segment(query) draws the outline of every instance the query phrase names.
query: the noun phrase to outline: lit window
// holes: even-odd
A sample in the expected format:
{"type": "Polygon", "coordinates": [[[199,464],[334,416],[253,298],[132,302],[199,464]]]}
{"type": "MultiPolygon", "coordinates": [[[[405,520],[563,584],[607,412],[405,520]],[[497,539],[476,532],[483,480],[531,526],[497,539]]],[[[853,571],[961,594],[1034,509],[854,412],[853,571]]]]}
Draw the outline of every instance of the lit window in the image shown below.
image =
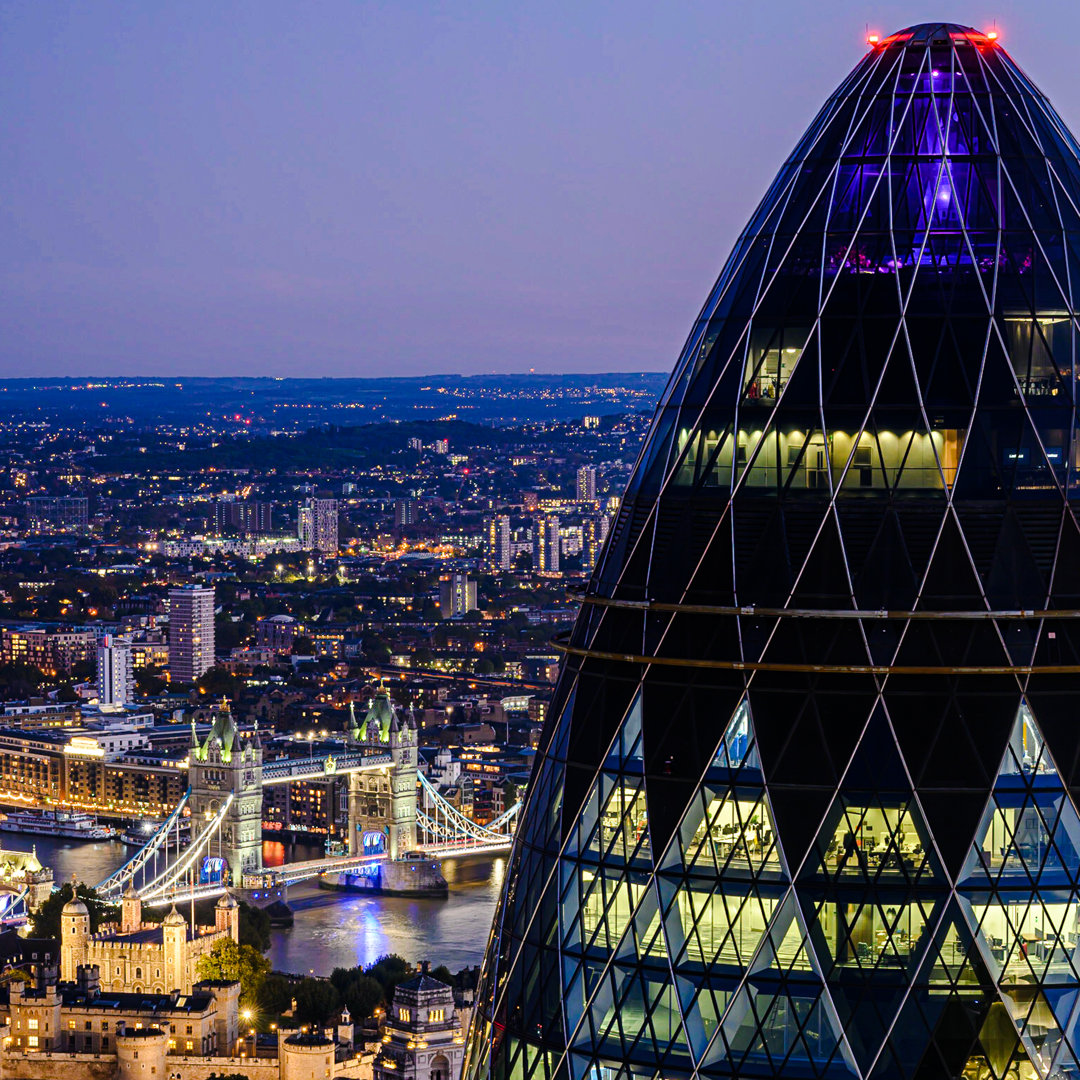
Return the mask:
{"type": "Polygon", "coordinates": [[[404,1022],[409,1022],[411,1019],[411,1010],[405,1007],[399,1007],[399,1018],[404,1022]]]}
{"type": "Polygon", "coordinates": [[[35,1031],[39,1029],[39,1021],[36,1017],[32,1017],[28,1019],[27,1026],[28,1030],[35,1031]]]}
{"type": "Polygon", "coordinates": [[[193,1049],[193,1040],[188,1039],[185,1043],[185,1047],[188,1051],[193,1049]]]}
{"type": "Polygon", "coordinates": [[[433,1009],[429,1010],[429,1022],[442,1022],[445,1018],[445,1010],[441,1008],[437,1009],[433,1009]]]}
{"type": "Polygon", "coordinates": [[[28,1037],[28,1047],[32,1049],[39,1047],[39,1040],[37,1035],[33,1035],[28,1037]]]}

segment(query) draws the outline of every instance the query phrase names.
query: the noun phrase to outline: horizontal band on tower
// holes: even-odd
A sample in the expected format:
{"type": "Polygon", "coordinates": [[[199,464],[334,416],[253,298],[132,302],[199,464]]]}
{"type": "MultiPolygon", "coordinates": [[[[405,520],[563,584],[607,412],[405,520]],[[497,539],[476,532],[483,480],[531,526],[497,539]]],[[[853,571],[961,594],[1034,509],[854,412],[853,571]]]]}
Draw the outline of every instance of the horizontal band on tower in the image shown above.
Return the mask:
{"type": "Polygon", "coordinates": [[[574,646],[553,637],[551,643],[553,647],[569,655],[639,665],[652,665],[682,668],[752,672],[759,671],[824,674],[919,675],[1012,675],[1016,676],[1039,675],[1080,674],[1080,665],[1003,665],[999,666],[897,665],[860,665],[846,664],[840,665],[717,660],[659,656],[603,651],[574,646]]]}
{"type": "Polygon", "coordinates": [[[907,611],[891,609],[824,609],[692,604],[648,600],[640,601],[600,597],[594,594],[571,594],[571,598],[592,606],[670,613],[777,618],[823,619],[912,620],[946,621],[965,620],[985,621],[1002,620],[1063,620],[1080,619],[1080,609],[970,611],[960,610],[936,611],[907,611]]]}

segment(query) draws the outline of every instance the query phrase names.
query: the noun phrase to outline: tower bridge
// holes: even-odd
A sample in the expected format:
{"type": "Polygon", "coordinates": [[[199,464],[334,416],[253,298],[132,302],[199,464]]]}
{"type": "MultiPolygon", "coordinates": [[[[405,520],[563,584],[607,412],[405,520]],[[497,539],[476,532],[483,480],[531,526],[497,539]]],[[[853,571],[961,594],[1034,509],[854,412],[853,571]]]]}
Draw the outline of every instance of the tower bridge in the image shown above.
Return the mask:
{"type": "Polygon", "coordinates": [[[130,886],[150,906],[218,896],[228,887],[245,891],[257,903],[283,897],[288,884],[342,874],[358,887],[387,892],[425,892],[446,890],[438,862],[445,857],[498,855],[510,849],[518,805],[487,826],[477,825],[450,804],[418,770],[417,728],[413,715],[395,710],[385,689],[378,691],[361,723],[351,709],[345,751],[266,761],[258,730],[248,737],[239,732],[227,703],[222,702],[208,736],[200,743],[193,725],[189,764],[189,786],[169,816],[126,863],[96,887],[107,899],[118,900],[130,886]],[[348,838],[343,852],[268,869],[262,861],[263,790],[266,786],[339,775],[348,777],[348,838]],[[179,827],[184,816],[190,816],[190,842],[182,847],[179,827]]]}

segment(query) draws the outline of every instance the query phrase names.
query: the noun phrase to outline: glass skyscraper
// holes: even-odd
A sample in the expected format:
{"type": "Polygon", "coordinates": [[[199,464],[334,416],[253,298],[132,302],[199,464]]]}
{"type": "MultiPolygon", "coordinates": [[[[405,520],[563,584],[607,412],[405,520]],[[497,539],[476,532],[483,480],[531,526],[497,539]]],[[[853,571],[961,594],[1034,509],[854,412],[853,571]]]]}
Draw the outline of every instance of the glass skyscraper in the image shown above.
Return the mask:
{"type": "Polygon", "coordinates": [[[693,328],[661,402],[570,640],[488,947],[468,1049],[466,1077],[524,1080],[707,1076],[1022,1079],[1080,1074],[1080,463],[1076,405],[1080,255],[1080,149],[1048,101],[991,36],[958,25],[921,24],[874,43],[815,118],[745,228],[693,328]]]}

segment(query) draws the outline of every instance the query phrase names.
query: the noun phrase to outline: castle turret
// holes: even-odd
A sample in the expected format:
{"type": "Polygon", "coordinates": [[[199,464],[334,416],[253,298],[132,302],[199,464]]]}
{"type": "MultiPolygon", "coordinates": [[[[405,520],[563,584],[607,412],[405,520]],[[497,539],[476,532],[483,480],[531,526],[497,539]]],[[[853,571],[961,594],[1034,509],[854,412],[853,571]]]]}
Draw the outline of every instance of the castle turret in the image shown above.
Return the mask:
{"type": "Polygon", "coordinates": [[[72,982],[76,980],[79,966],[86,964],[88,944],[90,939],[90,918],[88,906],[76,896],[65,905],[61,914],[61,981],[72,982]]]}
{"type": "Polygon", "coordinates": [[[353,1048],[355,1035],[355,1028],[349,1010],[345,1007],[339,1017],[336,1030],[337,1040],[339,1044],[347,1047],[351,1050],[353,1048]]]}
{"type": "Polygon", "coordinates": [[[121,932],[126,934],[136,932],[142,927],[142,901],[130,883],[123,895],[121,906],[121,932]]]}
{"type": "Polygon", "coordinates": [[[166,1075],[166,1057],[168,1050],[168,1031],[154,1027],[126,1030],[117,1034],[116,1039],[118,1080],[155,1080],[166,1075]]]}
{"type": "Polygon", "coordinates": [[[235,898],[230,892],[226,891],[219,899],[215,906],[215,930],[220,931],[227,931],[234,942],[239,943],[239,906],[235,898]]]}
{"type": "Polygon", "coordinates": [[[212,995],[217,1003],[215,1026],[216,1053],[221,1056],[228,1056],[234,1053],[239,1036],[239,1000],[241,988],[239,982],[209,980],[196,983],[192,990],[206,992],[212,995]]]}
{"type": "Polygon", "coordinates": [[[333,1041],[320,1034],[314,1032],[309,1034],[303,1033],[292,1035],[283,1040],[279,1066],[281,1080],[322,1080],[331,1076],[335,1054],[333,1041]]]}
{"type": "Polygon", "coordinates": [[[191,993],[191,981],[187,963],[187,947],[188,923],[173,905],[162,924],[163,940],[165,984],[166,990],[178,990],[184,993],[191,993]]]}

